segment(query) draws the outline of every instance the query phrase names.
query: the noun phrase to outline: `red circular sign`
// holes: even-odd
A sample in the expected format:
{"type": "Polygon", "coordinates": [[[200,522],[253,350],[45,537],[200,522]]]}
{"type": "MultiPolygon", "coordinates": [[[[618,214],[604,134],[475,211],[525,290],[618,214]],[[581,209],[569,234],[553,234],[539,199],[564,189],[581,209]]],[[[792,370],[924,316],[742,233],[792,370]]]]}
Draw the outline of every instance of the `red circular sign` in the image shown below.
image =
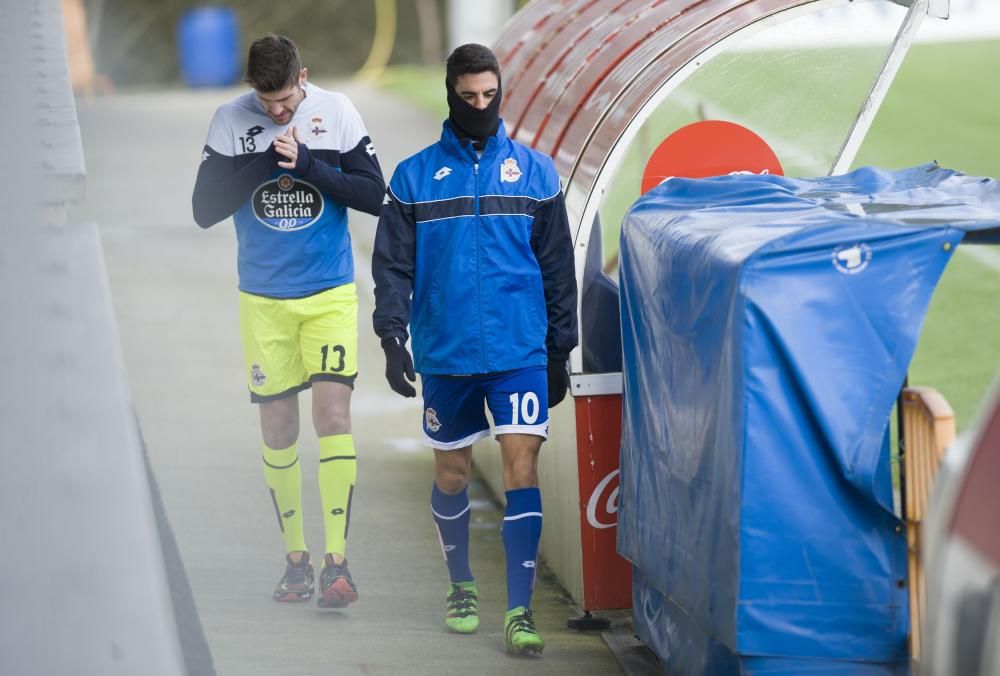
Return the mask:
{"type": "Polygon", "coordinates": [[[698,178],[722,175],[743,171],[783,175],[783,171],[776,155],[762,138],[745,127],[731,122],[716,120],[706,120],[687,125],[674,132],[660,143],[650,158],[643,173],[641,189],[643,193],[670,177],[698,178]]]}

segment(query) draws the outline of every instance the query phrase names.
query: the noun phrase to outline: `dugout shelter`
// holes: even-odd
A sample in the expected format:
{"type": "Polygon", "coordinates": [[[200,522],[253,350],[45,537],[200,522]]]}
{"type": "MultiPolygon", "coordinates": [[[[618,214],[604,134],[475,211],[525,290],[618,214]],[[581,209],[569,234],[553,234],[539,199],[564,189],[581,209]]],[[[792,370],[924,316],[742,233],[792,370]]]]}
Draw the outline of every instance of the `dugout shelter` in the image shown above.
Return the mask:
{"type": "MultiPolygon", "coordinates": [[[[494,45],[504,76],[503,118],[511,137],[552,156],[562,177],[575,247],[580,300],[581,345],[571,356],[573,400],[552,410],[550,437],[539,465],[546,521],[542,542],[543,557],[584,611],[631,607],[631,565],[616,555],[622,375],[618,290],[619,240],[624,213],[646,187],[668,176],[702,176],[739,171],[781,173],[788,176],[820,176],[848,170],[920,25],[928,17],[947,18],[949,0],[555,0],[531,2],[507,23],[494,45]],[[714,148],[705,147],[705,124],[728,124],[728,141],[714,148]]],[[[500,488],[499,459],[482,443],[474,450],[476,463],[496,490],[500,488]]]]}

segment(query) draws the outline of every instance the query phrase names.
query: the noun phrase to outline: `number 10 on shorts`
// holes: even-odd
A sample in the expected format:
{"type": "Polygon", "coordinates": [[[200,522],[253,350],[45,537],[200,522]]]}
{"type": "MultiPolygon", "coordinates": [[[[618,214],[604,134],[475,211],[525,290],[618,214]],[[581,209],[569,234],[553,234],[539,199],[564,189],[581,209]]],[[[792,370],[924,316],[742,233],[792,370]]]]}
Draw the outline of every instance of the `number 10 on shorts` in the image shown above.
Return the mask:
{"type": "Polygon", "coordinates": [[[523,423],[530,425],[535,423],[538,418],[540,409],[537,395],[533,392],[527,392],[522,397],[520,393],[512,393],[509,398],[512,408],[512,425],[518,425],[523,423]]]}

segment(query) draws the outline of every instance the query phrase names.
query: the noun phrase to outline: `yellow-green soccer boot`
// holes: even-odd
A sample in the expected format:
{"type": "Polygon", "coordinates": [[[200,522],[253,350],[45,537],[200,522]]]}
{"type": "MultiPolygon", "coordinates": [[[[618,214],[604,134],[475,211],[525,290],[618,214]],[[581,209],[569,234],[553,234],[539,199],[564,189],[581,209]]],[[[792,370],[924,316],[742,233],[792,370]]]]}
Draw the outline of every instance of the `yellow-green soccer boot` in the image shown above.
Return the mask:
{"type": "Polygon", "coordinates": [[[531,610],[523,606],[519,606],[507,611],[505,618],[505,639],[507,651],[512,654],[519,655],[540,656],[544,648],[544,641],[536,630],[531,610]]]}
{"type": "Polygon", "coordinates": [[[446,613],[445,624],[450,632],[462,634],[471,634],[476,632],[479,626],[478,605],[478,594],[475,582],[452,583],[446,599],[446,613]]]}

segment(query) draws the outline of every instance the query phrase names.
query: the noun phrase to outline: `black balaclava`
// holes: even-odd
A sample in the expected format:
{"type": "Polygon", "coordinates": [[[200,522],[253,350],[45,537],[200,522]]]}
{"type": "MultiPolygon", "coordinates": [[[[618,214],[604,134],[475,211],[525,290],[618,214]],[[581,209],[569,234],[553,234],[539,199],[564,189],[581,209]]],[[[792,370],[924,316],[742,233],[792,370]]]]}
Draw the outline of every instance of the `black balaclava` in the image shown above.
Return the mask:
{"type": "Polygon", "coordinates": [[[468,138],[472,141],[475,149],[482,151],[488,138],[496,133],[500,123],[499,110],[502,97],[502,88],[498,74],[498,84],[496,94],[485,109],[479,110],[464,100],[446,78],[447,98],[449,110],[449,120],[453,129],[460,139],[468,138]]]}

